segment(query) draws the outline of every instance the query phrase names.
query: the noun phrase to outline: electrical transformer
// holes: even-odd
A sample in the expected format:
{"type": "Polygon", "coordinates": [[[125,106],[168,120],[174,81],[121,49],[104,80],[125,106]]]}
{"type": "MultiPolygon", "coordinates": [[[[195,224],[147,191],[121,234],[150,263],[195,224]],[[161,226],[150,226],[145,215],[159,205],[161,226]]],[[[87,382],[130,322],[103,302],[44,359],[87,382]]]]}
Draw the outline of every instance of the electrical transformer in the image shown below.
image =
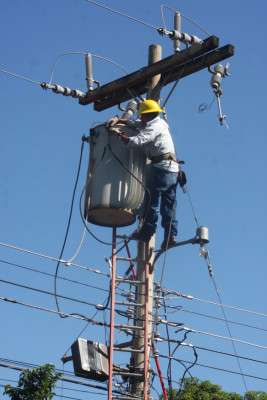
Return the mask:
{"type": "Polygon", "coordinates": [[[108,347],[103,344],[86,340],[79,337],[71,346],[72,355],[74,370],[75,375],[81,377],[87,378],[103,382],[107,380],[109,376],[109,352],[108,347]]]}
{"type": "MultiPolygon", "coordinates": [[[[121,227],[129,225],[135,222],[137,211],[143,201],[144,195],[145,171],[146,157],[140,148],[130,149],[115,135],[108,133],[104,125],[99,125],[90,130],[90,153],[85,192],[84,213],[84,217],[93,224],[110,227],[121,227]]],[[[135,129],[124,125],[116,125],[116,127],[129,137],[139,134],[135,129]]]]}

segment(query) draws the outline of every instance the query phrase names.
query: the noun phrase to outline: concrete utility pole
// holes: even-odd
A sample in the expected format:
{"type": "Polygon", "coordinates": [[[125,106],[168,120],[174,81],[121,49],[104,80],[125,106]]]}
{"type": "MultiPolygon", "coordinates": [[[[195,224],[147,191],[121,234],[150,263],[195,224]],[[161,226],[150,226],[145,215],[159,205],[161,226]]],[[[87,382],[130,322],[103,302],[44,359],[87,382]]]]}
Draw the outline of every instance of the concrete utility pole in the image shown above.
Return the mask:
{"type": "MultiPolygon", "coordinates": [[[[88,83],[88,91],[85,96],[80,98],[79,103],[83,106],[94,102],[94,109],[99,112],[129,100],[136,96],[147,94],[147,99],[152,99],[159,102],[161,88],[170,83],[208,67],[234,55],[234,46],[229,44],[219,49],[219,38],[212,36],[200,43],[190,46],[179,52],[179,43],[176,43],[176,53],[164,59],[161,59],[161,46],[152,44],[149,48],[148,65],[130,74],[95,89],[88,83]]],[[[131,359],[128,373],[130,377],[131,394],[139,399],[148,400],[149,364],[152,341],[152,323],[154,270],[149,273],[149,264],[153,264],[154,254],[152,250],[155,246],[155,234],[149,243],[138,241],[137,268],[137,278],[142,284],[136,286],[134,325],[143,328],[133,330],[133,339],[131,343],[131,359]]],[[[109,399],[112,399],[112,372],[109,382],[109,399]]],[[[115,250],[113,249],[114,266],[113,287],[115,287],[115,250]]],[[[109,364],[110,371],[112,371],[113,360],[111,356],[109,364]]],[[[113,350],[113,332],[111,336],[110,346],[113,350]]],[[[114,291],[112,297],[112,308],[114,314],[114,291]]],[[[179,29],[179,22],[177,18],[177,25],[179,29]]],[[[111,327],[115,322],[111,320],[111,327]]],[[[115,244],[115,232],[113,241],[115,244]]]]}
{"type": "MultiPolygon", "coordinates": [[[[152,325],[153,295],[154,271],[150,274],[148,270],[148,262],[153,263],[154,254],[152,251],[150,259],[149,258],[150,249],[155,248],[155,234],[148,244],[141,241],[138,242],[137,265],[137,280],[142,282],[144,284],[137,286],[135,299],[137,304],[144,304],[143,308],[137,307],[135,311],[135,324],[143,327],[143,330],[135,332],[133,340],[133,350],[143,350],[142,353],[132,352],[131,365],[134,373],[143,373],[143,379],[139,378],[132,378],[131,392],[132,394],[141,397],[143,394],[143,400],[147,399],[149,387],[148,388],[149,376],[148,370],[152,341],[152,325]]],[[[152,99],[158,102],[160,97],[159,80],[160,82],[160,74],[153,77],[148,80],[148,88],[147,99],[152,99]]],[[[161,46],[157,45],[149,45],[148,64],[150,65],[160,60],[162,52],[161,46]]]]}

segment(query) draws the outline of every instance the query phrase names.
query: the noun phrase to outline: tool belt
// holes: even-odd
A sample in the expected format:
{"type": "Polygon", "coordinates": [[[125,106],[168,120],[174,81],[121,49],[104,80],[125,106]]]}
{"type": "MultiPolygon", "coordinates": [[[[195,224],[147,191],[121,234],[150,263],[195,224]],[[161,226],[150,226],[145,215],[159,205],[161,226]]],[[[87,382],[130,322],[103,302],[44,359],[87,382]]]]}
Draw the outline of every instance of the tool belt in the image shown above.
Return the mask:
{"type": "Polygon", "coordinates": [[[178,160],[173,153],[169,152],[170,153],[167,153],[153,157],[150,157],[150,159],[152,162],[153,163],[158,163],[164,160],[168,160],[173,161],[179,164],[184,164],[184,161],[178,160]]]}

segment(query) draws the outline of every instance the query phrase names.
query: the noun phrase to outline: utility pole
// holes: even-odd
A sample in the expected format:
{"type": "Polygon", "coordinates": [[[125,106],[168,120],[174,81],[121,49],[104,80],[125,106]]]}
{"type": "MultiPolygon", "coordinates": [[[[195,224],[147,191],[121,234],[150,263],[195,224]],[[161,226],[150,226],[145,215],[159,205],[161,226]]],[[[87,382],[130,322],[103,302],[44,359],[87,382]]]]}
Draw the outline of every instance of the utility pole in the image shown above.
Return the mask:
{"type": "MultiPolygon", "coordinates": [[[[147,399],[149,387],[148,388],[149,376],[148,370],[149,368],[149,362],[152,343],[153,295],[154,271],[149,273],[148,263],[153,263],[154,254],[151,250],[155,248],[155,236],[154,234],[149,243],[138,241],[137,264],[137,280],[141,281],[143,284],[137,287],[136,292],[136,303],[145,305],[141,308],[137,307],[135,311],[135,323],[139,326],[143,326],[143,330],[135,332],[133,340],[133,350],[144,350],[140,353],[134,352],[132,354],[131,363],[134,373],[143,373],[143,379],[137,378],[132,379],[131,391],[134,396],[143,396],[143,400],[147,399]]],[[[158,85],[161,77],[160,74],[149,79],[147,83],[148,87],[147,99],[152,99],[158,102],[160,97],[160,90],[158,90],[158,85]]],[[[160,60],[162,52],[161,46],[157,45],[149,45],[148,64],[150,65],[160,60]]]]}
{"type": "MultiPolygon", "coordinates": [[[[183,50],[179,51],[179,15],[176,15],[177,32],[175,31],[178,38],[175,44],[175,54],[161,60],[161,45],[149,45],[148,65],[130,74],[101,86],[98,81],[98,89],[93,89],[92,68],[89,55],[86,55],[87,64],[87,92],[77,95],[77,91],[55,85],[53,87],[44,83],[42,87],[51,89],[56,93],[78,97],[80,105],[87,105],[93,102],[95,111],[101,111],[122,103],[145,93],[148,99],[152,99],[159,103],[161,89],[168,84],[176,81],[212,65],[234,55],[234,47],[230,44],[218,49],[219,40],[216,36],[212,36],[192,46],[188,46],[183,50]]],[[[152,345],[153,296],[154,274],[154,268],[149,268],[154,262],[155,234],[148,243],[138,241],[136,278],[141,284],[136,285],[134,322],[133,337],[131,342],[123,343],[130,347],[131,357],[129,368],[121,374],[129,377],[131,394],[135,398],[147,400],[149,392],[150,356],[152,345]]],[[[116,258],[116,250],[114,244],[112,250],[112,285],[110,326],[112,331],[110,335],[110,351],[113,355],[109,357],[109,399],[113,399],[112,388],[114,337],[115,286],[116,282],[115,272],[116,258]]],[[[113,226],[113,244],[116,242],[116,228],[113,226]]],[[[182,243],[200,243],[194,238],[189,241],[182,243]]],[[[121,399],[126,397],[116,397],[121,399]]]]}

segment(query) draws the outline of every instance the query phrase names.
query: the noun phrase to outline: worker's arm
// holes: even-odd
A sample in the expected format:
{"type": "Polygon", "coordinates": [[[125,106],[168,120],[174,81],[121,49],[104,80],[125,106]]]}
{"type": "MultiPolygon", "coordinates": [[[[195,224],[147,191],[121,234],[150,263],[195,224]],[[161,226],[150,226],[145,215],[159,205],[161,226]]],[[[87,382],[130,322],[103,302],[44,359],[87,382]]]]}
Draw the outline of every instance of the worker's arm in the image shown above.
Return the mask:
{"type": "Polygon", "coordinates": [[[120,133],[117,134],[119,139],[123,141],[124,144],[128,145],[129,141],[129,137],[120,132],[120,133]]]}

